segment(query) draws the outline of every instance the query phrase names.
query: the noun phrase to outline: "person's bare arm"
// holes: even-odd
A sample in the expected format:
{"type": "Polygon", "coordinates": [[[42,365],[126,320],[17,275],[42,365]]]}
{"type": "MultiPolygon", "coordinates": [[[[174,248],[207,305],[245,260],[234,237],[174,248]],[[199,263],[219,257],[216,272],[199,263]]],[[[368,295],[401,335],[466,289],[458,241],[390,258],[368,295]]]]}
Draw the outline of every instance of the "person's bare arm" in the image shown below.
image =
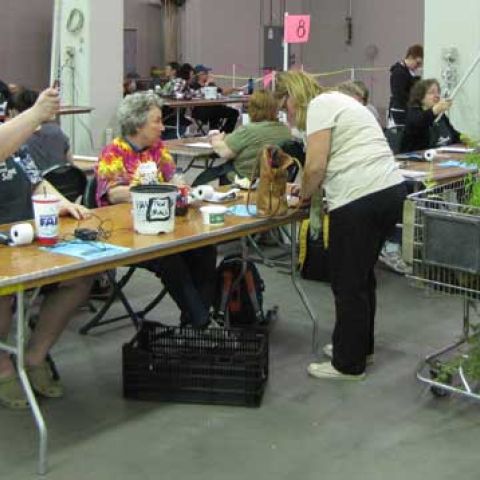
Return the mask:
{"type": "Polygon", "coordinates": [[[131,202],[130,187],[125,185],[120,185],[111,188],[108,190],[107,197],[109,203],[112,204],[126,203],[131,202]]]}
{"type": "Polygon", "coordinates": [[[34,106],[8,121],[0,126],[0,162],[4,162],[6,158],[17,150],[28,138],[36,129],[40,124],[50,119],[57,114],[59,107],[59,95],[56,89],[50,88],[43,91],[39,96],[34,106]]]}
{"type": "Polygon", "coordinates": [[[61,216],[65,215],[69,215],[79,220],[84,219],[90,217],[90,211],[85,207],[79,204],[71,202],[66,198],[51,184],[48,181],[44,180],[36,186],[34,190],[34,195],[39,195],[46,194],[55,196],[60,198],[60,208],[59,213],[61,216]]]}
{"type": "Polygon", "coordinates": [[[235,157],[235,153],[228,147],[224,139],[224,134],[219,134],[211,137],[210,140],[214,151],[222,158],[227,159],[231,159],[235,157]]]}
{"type": "Polygon", "coordinates": [[[318,190],[322,184],[325,177],[330,150],[331,140],[331,129],[326,129],[315,132],[307,137],[307,147],[306,160],[302,179],[301,196],[306,199],[310,198],[314,192],[318,190]]]}
{"type": "Polygon", "coordinates": [[[66,153],[65,155],[67,162],[71,164],[72,165],[74,165],[74,159],[71,150],[69,149],[66,153]]]}

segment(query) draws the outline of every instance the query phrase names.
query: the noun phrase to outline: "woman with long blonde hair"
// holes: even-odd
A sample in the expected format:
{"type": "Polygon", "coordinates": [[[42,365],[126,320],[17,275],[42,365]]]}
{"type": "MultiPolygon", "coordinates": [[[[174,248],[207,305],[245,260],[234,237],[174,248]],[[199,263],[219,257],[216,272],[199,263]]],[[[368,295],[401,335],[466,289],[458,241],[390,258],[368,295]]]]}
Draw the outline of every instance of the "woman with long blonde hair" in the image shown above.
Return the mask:
{"type": "Polygon", "coordinates": [[[331,284],[336,306],[336,320],[331,344],[324,346],[324,353],[331,358],[331,362],[313,363],[308,366],[308,373],[316,378],[339,379],[364,379],[367,361],[372,359],[374,344],[375,291],[376,287],[374,268],[381,248],[386,238],[401,218],[403,201],[406,192],[402,177],[398,171],[391,151],[380,127],[369,111],[355,99],[338,91],[322,89],[313,77],[301,71],[291,71],[278,74],[275,94],[282,108],[286,109],[289,122],[306,133],[306,160],[301,188],[301,196],[307,200],[322,187],[325,191],[330,216],[329,245],[331,284]]]}

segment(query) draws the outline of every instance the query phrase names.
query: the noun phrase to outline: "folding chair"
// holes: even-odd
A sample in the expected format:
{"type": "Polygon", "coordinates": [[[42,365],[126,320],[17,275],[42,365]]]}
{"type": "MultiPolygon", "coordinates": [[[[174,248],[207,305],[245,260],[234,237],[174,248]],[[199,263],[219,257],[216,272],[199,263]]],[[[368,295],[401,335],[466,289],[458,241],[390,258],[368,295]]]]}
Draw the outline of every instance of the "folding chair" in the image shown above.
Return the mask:
{"type": "MultiPolygon", "coordinates": [[[[115,270],[110,270],[106,272],[107,277],[112,289],[108,296],[101,307],[87,323],[79,329],[79,333],[85,335],[91,330],[100,326],[118,322],[126,319],[130,319],[136,328],[149,312],[155,308],[168,293],[165,287],[160,292],[146,307],[139,311],[135,311],[123,292],[124,288],[135,272],[137,266],[130,266],[125,274],[117,281],[115,270]],[[113,304],[118,298],[126,311],[126,314],[105,319],[106,314],[113,304]]],[[[83,197],[85,206],[92,208],[96,208],[96,178],[93,176],[88,179],[83,197]]]]}
{"type": "Polygon", "coordinates": [[[54,165],[43,172],[43,177],[50,183],[64,196],[71,202],[76,202],[83,199],[82,198],[86,188],[87,180],[85,173],[80,169],[72,165],[54,165]]]}

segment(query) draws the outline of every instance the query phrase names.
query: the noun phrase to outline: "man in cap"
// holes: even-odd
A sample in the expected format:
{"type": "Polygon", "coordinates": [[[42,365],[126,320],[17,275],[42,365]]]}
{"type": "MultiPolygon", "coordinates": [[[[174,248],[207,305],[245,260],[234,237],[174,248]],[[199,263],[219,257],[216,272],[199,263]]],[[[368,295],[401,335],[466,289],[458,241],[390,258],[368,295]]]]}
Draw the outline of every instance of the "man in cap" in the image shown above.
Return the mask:
{"type": "MultiPolygon", "coordinates": [[[[228,133],[233,131],[237,122],[239,114],[238,110],[224,105],[216,105],[205,107],[195,107],[192,112],[192,117],[204,124],[208,123],[209,129],[222,131],[228,133]]],[[[212,69],[202,64],[199,64],[194,67],[195,77],[191,87],[194,90],[200,90],[205,87],[216,86],[210,73],[212,69]]],[[[227,95],[233,92],[235,88],[223,88],[217,87],[219,93],[227,95]]]]}

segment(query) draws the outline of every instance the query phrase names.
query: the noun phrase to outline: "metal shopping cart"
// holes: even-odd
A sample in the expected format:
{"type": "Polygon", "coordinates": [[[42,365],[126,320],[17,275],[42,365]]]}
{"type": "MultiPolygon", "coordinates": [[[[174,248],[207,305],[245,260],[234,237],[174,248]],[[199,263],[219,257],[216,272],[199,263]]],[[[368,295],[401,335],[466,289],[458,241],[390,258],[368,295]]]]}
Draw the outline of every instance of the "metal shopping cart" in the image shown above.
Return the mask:
{"type": "Polygon", "coordinates": [[[420,362],[417,372],[417,378],[430,386],[431,392],[437,396],[443,396],[453,393],[480,400],[480,327],[470,322],[471,311],[476,310],[480,295],[480,207],[469,206],[468,202],[475,185],[480,179],[475,176],[469,176],[460,180],[408,195],[404,211],[403,249],[406,262],[412,266],[412,273],[407,276],[414,281],[415,285],[425,288],[434,295],[456,295],[463,299],[463,328],[460,337],[451,344],[429,355],[420,362]]]}

